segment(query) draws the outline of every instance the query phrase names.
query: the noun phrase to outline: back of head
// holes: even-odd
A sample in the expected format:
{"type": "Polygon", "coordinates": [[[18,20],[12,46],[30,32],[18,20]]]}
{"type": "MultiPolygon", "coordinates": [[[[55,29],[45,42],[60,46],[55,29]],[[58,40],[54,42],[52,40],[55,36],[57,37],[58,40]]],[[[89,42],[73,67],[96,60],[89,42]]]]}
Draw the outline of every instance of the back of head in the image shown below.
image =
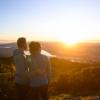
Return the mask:
{"type": "Polygon", "coordinates": [[[17,44],[18,48],[20,48],[26,50],[27,49],[27,45],[26,40],[24,37],[20,37],[19,39],[18,37],[17,44]]]}
{"type": "Polygon", "coordinates": [[[41,52],[41,47],[39,42],[36,42],[32,41],[29,45],[29,47],[30,53],[34,55],[35,54],[37,54],[41,52]]]}

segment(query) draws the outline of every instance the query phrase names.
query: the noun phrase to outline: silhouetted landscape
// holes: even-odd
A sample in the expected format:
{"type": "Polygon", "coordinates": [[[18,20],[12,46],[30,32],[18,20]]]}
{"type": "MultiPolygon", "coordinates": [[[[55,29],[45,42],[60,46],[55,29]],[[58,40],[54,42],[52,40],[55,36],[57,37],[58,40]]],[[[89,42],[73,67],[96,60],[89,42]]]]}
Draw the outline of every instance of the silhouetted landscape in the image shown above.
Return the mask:
{"type": "MultiPolygon", "coordinates": [[[[75,60],[75,58],[78,62],[78,60],[87,61],[99,62],[100,56],[99,57],[100,53],[100,43],[79,43],[74,47],[71,48],[69,47],[65,44],[58,42],[41,42],[42,48],[44,50],[50,53],[51,54],[61,58],[67,58],[65,59],[75,60]]],[[[14,50],[16,47],[16,43],[9,43],[5,44],[1,44],[0,46],[5,46],[12,47],[14,50]]]]}
{"type": "MultiPolygon", "coordinates": [[[[100,54],[99,50],[100,48],[100,44],[98,43],[92,43],[78,44],[76,48],[75,46],[76,49],[69,48],[63,44],[61,43],[54,43],[52,42],[48,43],[42,42],[41,45],[42,45],[42,49],[55,56],[50,57],[52,69],[52,78],[51,83],[49,87],[49,92],[50,100],[68,100],[72,98],[74,98],[71,100],[84,100],[81,98],[91,98],[94,100],[98,100],[100,99],[99,94],[100,96],[100,64],[99,60],[100,58],[99,54],[100,54]],[[79,61],[75,59],[76,58],[80,58],[79,61]],[[98,99],[93,99],[94,98],[96,98],[98,99]],[[83,62],[82,60],[83,58],[83,62]]],[[[3,100],[14,100],[15,94],[15,84],[14,79],[15,71],[15,67],[13,63],[12,57],[8,57],[10,58],[0,58],[0,99],[3,100]]],[[[10,43],[8,44],[3,44],[0,46],[6,46],[14,48],[12,49],[16,48],[16,44],[14,43],[10,43]]],[[[91,100],[92,99],[89,99],[87,100],[91,100]]]]}

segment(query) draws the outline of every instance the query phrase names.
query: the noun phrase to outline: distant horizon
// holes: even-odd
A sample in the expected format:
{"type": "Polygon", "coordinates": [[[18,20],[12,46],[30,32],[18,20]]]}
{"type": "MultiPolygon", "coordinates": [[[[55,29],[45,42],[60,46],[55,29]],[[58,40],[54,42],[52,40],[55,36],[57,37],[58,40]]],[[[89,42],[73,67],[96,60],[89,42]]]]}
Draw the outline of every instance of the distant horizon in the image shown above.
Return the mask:
{"type": "MultiPolygon", "coordinates": [[[[57,43],[55,42],[60,43],[65,43],[61,41],[59,41],[55,40],[57,41],[51,40],[52,41],[48,40],[49,41],[45,40],[36,40],[32,39],[34,40],[28,40],[27,42],[35,41],[42,42],[53,42],[57,43]]],[[[18,41],[16,40],[18,39],[14,40],[10,40],[4,39],[0,39],[0,43],[10,43],[18,41]]],[[[83,43],[100,43],[100,40],[90,40],[92,41],[87,41],[79,42],[76,44],[83,43]]],[[[27,39],[27,38],[26,37],[26,39],[27,39]]]]}

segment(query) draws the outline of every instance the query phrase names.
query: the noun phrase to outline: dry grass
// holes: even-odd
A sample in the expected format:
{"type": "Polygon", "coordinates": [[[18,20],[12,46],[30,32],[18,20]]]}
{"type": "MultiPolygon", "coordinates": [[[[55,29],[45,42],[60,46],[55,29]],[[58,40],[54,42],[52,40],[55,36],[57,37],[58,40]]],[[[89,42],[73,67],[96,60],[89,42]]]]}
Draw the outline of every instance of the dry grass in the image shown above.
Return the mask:
{"type": "MultiPolygon", "coordinates": [[[[100,69],[99,64],[89,64],[77,63],[68,61],[61,59],[53,58],[51,59],[52,71],[52,78],[51,83],[49,87],[49,90],[50,100],[100,100],[98,96],[96,95],[100,95],[100,69]],[[67,95],[70,94],[72,95],[67,95]]],[[[15,92],[15,86],[14,77],[15,69],[13,65],[11,64],[3,64],[0,68],[0,100],[14,100],[15,92]]]]}

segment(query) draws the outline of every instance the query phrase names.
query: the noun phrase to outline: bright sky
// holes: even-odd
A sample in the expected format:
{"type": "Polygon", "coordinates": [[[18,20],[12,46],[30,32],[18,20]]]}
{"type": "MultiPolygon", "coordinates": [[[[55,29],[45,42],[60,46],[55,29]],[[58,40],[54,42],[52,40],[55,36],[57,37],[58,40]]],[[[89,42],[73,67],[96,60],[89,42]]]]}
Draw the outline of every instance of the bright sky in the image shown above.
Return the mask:
{"type": "Polygon", "coordinates": [[[0,0],[0,40],[13,40],[21,36],[24,36],[31,40],[44,40],[42,41],[48,40],[52,41],[59,40],[64,41],[71,40],[76,41],[99,40],[100,38],[100,0],[0,0]]]}

